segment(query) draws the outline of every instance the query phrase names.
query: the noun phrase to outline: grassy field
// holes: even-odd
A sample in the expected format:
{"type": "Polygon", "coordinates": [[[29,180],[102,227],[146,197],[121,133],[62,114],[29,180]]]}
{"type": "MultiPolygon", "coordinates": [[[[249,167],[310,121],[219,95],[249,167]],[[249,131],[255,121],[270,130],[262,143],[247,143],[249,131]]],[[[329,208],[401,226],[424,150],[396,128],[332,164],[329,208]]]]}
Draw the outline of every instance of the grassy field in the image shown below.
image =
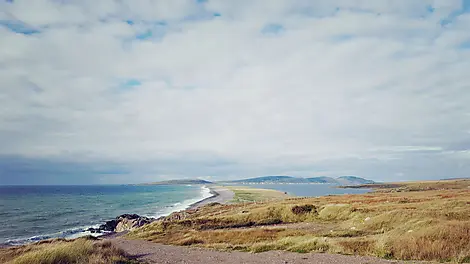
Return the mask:
{"type": "Polygon", "coordinates": [[[110,263],[123,264],[130,264],[135,262],[126,258],[123,251],[115,247],[108,241],[95,241],[94,239],[85,237],[74,240],[65,240],[61,239],[49,240],[32,244],[21,246],[5,248],[0,249],[0,263],[23,264],[76,264],[106,264],[110,263]]]}
{"type": "Polygon", "coordinates": [[[452,181],[401,183],[388,186],[376,186],[377,192],[359,195],[326,196],[317,198],[306,198],[268,199],[269,201],[260,202],[262,195],[250,193],[250,189],[234,189],[236,201],[243,201],[244,203],[224,205],[213,204],[196,210],[187,211],[180,220],[165,220],[152,223],[128,234],[128,238],[143,239],[168,244],[215,248],[221,250],[236,250],[256,252],[271,250],[285,250],[297,252],[325,252],[349,254],[369,255],[392,259],[470,262],[470,180],[454,180],[452,181]]]}
{"type": "Polygon", "coordinates": [[[256,202],[265,201],[272,201],[284,199],[288,197],[286,193],[279,191],[275,190],[263,189],[259,189],[247,187],[235,186],[226,186],[225,188],[232,190],[234,193],[234,199],[229,202],[236,203],[256,202]]]}

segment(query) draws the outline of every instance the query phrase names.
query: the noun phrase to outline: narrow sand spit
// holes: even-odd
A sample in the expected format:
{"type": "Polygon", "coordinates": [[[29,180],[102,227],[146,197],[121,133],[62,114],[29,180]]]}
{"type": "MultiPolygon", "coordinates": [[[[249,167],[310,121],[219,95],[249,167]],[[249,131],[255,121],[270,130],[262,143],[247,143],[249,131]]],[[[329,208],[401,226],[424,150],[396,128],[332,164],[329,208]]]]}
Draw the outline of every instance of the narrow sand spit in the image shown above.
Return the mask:
{"type": "Polygon", "coordinates": [[[188,247],[163,245],[141,240],[128,240],[121,238],[116,238],[110,240],[114,245],[124,250],[132,258],[145,263],[152,263],[171,264],[175,263],[196,264],[209,264],[216,263],[239,264],[269,264],[273,263],[282,264],[295,264],[293,263],[306,264],[369,264],[376,263],[380,264],[401,263],[409,263],[411,262],[392,261],[372,257],[339,255],[322,253],[308,253],[304,254],[279,251],[272,251],[260,253],[236,252],[223,252],[207,249],[188,247]]]}
{"type": "Polygon", "coordinates": [[[209,187],[213,196],[193,204],[188,208],[191,209],[195,209],[195,208],[203,206],[207,204],[217,202],[222,204],[227,203],[233,200],[234,194],[234,192],[226,188],[218,186],[213,186],[215,187],[209,187]]]}

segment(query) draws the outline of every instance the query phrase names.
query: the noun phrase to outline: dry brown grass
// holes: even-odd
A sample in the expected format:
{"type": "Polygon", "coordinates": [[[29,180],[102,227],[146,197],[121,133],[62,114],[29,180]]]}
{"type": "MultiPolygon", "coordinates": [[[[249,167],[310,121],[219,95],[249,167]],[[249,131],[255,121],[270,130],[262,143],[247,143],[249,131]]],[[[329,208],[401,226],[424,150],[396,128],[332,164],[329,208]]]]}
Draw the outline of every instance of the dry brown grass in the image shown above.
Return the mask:
{"type": "Polygon", "coordinates": [[[0,250],[0,263],[25,264],[70,264],[77,263],[99,264],[118,263],[122,264],[127,263],[137,263],[128,259],[123,251],[115,247],[108,241],[104,242],[95,240],[90,238],[81,238],[74,240],[57,239],[21,246],[6,248],[0,250]]]}
{"type": "Polygon", "coordinates": [[[416,232],[410,232],[390,242],[391,246],[390,245],[391,255],[404,259],[428,259],[450,261],[452,260],[460,262],[465,261],[470,261],[470,250],[469,246],[470,242],[470,221],[451,221],[444,224],[442,223],[430,226],[422,229],[416,232]]]}
{"type": "Polygon", "coordinates": [[[255,202],[266,201],[274,201],[284,199],[288,197],[286,193],[279,191],[275,190],[263,189],[252,188],[248,187],[232,186],[228,186],[226,187],[234,192],[234,199],[230,202],[237,203],[255,202]]]}
{"type": "Polygon", "coordinates": [[[256,252],[271,250],[286,250],[298,252],[324,252],[367,255],[406,260],[429,260],[463,262],[470,260],[470,180],[425,183],[411,183],[411,188],[401,185],[400,191],[390,189],[386,192],[380,192],[357,195],[328,196],[316,198],[294,198],[275,201],[207,206],[197,210],[188,211],[182,220],[167,220],[156,222],[130,233],[128,237],[153,241],[167,244],[190,245],[227,250],[242,250],[256,252]],[[417,186],[425,186],[416,190],[417,186]]]}
{"type": "Polygon", "coordinates": [[[377,192],[398,192],[419,191],[442,190],[447,190],[451,189],[456,190],[464,190],[468,188],[468,179],[459,179],[455,180],[451,180],[429,181],[401,182],[389,183],[380,184],[380,183],[375,184],[371,184],[350,186],[343,186],[340,188],[368,188],[377,190],[377,192]]]}

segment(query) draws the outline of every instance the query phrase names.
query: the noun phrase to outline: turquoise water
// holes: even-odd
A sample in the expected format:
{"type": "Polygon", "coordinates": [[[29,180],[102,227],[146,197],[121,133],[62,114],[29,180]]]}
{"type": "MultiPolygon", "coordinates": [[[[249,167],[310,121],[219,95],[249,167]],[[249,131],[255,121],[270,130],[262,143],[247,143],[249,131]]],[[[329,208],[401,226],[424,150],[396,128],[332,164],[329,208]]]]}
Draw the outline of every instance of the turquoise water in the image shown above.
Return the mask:
{"type": "Polygon", "coordinates": [[[51,238],[61,237],[70,238],[88,234],[84,230],[90,227],[99,225],[121,214],[132,213],[150,217],[158,217],[177,211],[185,209],[191,204],[210,196],[210,189],[199,186],[142,186],[120,185],[100,185],[98,186],[0,186],[0,244],[19,244],[51,238]]]}

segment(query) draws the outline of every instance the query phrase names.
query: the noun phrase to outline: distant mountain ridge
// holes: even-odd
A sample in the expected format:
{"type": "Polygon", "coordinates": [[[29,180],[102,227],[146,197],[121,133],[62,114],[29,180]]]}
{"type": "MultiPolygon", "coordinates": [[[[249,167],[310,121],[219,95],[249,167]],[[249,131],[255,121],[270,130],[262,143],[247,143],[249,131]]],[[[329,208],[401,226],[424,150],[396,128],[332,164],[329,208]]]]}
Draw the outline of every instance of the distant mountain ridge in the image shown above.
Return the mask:
{"type": "Polygon", "coordinates": [[[183,179],[181,180],[171,180],[155,182],[142,184],[143,185],[179,185],[198,184],[210,184],[214,183],[209,181],[197,179],[183,179]]]}
{"type": "Polygon", "coordinates": [[[341,184],[344,185],[350,185],[367,184],[372,184],[377,183],[374,181],[365,179],[360,177],[354,176],[342,176],[335,179],[341,184]]]}
{"type": "MultiPolygon", "coordinates": [[[[355,176],[343,176],[335,178],[329,177],[314,177],[306,178],[290,176],[263,176],[259,177],[245,179],[229,181],[225,181],[215,182],[216,183],[222,183],[253,184],[327,184],[350,185],[354,185],[371,184],[376,183],[374,181],[355,176]]],[[[141,184],[142,185],[195,185],[214,184],[214,182],[198,179],[177,179],[175,180],[171,180],[154,182],[141,184]]]]}
{"type": "Polygon", "coordinates": [[[237,183],[264,183],[268,182],[283,183],[301,183],[305,182],[305,178],[298,178],[290,176],[263,176],[254,178],[230,181],[228,182],[237,183]]]}
{"type": "Polygon", "coordinates": [[[355,185],[364,184],[371,184],[375,183],[374,181],[355,176],[343,176],[335,178],[329,177],[318,177],[304,178],[289,176],[263,176],[259,177],[230,181],[227,183],[255,184],[279,184],[283,183],[296,184],[304,183],[307,184],[309,183],[326,184],[355,185]]]}

